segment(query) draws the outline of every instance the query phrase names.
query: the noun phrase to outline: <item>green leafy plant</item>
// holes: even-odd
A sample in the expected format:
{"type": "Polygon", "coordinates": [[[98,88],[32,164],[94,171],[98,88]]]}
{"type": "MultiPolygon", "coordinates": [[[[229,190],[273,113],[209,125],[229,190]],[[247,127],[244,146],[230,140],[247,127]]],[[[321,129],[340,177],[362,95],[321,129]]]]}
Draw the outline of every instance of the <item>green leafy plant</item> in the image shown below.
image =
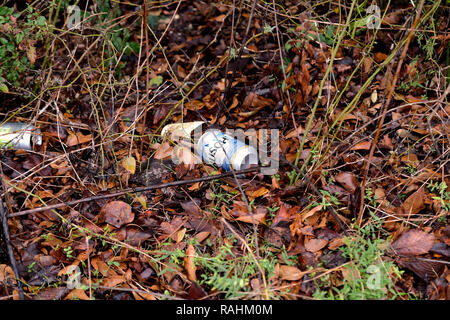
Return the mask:
{"type": "MultiPolygon", "coordinates": [[[[195,259],[196,263],[202,267],[203,271],[199,283],[204,284],[224,293],[226,298],[237,298],[242,297],[249,293],[251,289],[249,285],[249,281],[258,274],[259,270],[256,264],[250,254],[238,254],[233,251],[231,245],[225,243],[219,247],[217,255],[209,255],[197,256],[195,259]]],[[[265,253],[258,262],[268,279],[274,273],[276,264],[278,260],[274,254],[267,250],[260,250],[265,253]]]]}
{"type": "Polygon", "coordinates": [[[448,187],[445,181],[442,181],[441,183],[430,181],[427,187],[432,192],[436,192],[438,195],[431,198],[437,200],[441,203],[442,208],[446,211],[450,211],[450,191],[447,191],[448,187]]]}
{"type": "Polygon", "coordinates": [[[275,217],[275,212],[279,210],[280,207],[274,206],[272,207],[267,207],[267,208],[269,212],[267,215],[266,220],[267,225],[270,226],[274,217],[275,217]]]}
{"type": "Polygon", "coordinates": [[[43,39],[46,33],[47,28],[46,18],[40,15],[30,6],[24,11],[25,17],[23,18],[21,13],[15,12],[13,8],[4,6],[0,6],[0,91],[4,92],[8,92],[10,87],[17,87],[21,85],[19,81],[20,77],[25,71],[33,66],[37,58],[36,47],[36,42],[43,39]]]}
{"type": "MultiPolygon", "coordinates": [[[[342,267],[343,279],[343,283],[339,287],[332,284],[328,274],[326,278],[320,276],[321,282],[316,282],[317,289],[313,296],[318,299],[345,300],[388,299],[395,299],[401,295],[405,295],[405,293],[397,292],[394,286],[396,279],[400,278],[403,272],[398,267],[386,254],[388,240],[381,238],[385,233],[382,227],[383,221],[371,211],[368,212],[373,220],[364,227],[352,226],[356,232],[355,236],[345,237],[343,241],[345,245],[339,248],[343,256],[350,261],[342,267]],[[322,287],[328,287],[324,291],[322,287]]],[[[370,192],[366,196],[371,202],[375,202],[375,200],[370,192]]]]}
{"type": "Polygon", "coordinates": [[[73,252],[73,250],[70,245],[69,247],[67,247],[63,249],[64,253],[68,259],[72,259],[74,258],[72,254],[73,252]]]}

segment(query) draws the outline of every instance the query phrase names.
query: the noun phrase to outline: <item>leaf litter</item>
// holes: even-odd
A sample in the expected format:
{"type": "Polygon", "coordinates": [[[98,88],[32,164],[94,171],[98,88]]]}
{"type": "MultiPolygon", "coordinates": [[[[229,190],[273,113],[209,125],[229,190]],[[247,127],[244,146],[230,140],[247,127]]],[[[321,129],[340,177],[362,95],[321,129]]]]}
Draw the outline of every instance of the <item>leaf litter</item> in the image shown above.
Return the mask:
{"type": "MultiPolygon", "coordinates": [[[[392,46],[407,36],[397,31],[411,28],[409,16],[416,11],[412,5],[391,4],[378,33],[351,23],[348,36],[336,47],[339,3],[315,4],[315,10],[291,0],[283,2],[284,15],[299,18],[298,22],[274,20],[272,11],[262,6],[251,15],[250,8],[239,4],[234,8],[243,17],[233,22],[231,3],[182,2],[178,8],[174,2],[150,11],[148,23],[155,35],[141,36],[141,23],[128,19],[137,10],[133,4],[105,1],[101,16],[85,22],[91,26],[106,26],[116,18],[122,26],[102,35],[107,44],[108,70],[97,66],[106,66],[91,28],[58,35],[61,39],[45,53],[45,38],[22,43],[26,58],[34,67],[46,64],[48,81],[38,82],[30,74],[24,91],[32,94],[5,95],[0,102],[2,116],[37,122],[44,135],[43,144],[33,152],[1,150],[2,176],[8,196],[8,214],[90,197],[89,202],[7,218],[9,231],[27,299],[214,299],[266,297],[284,299],[329,297],[335,287],[339,292],[358,277],[369,276],[372,265],[389,266],[387,274],[393,290],[360,288],[376,298],[406,299],[410,295],[426,299],[448,299],[450,231],[448,225],[450,202],[448,167],[448,84],[443,76],[448,39],[445,34],[449,16],[430,11],[434,28],[416,34],[408,53],[373,156],[369,157],[380,114],[393,76],[384,64],[396,66],[399,61],[389,62],[392,46]],[[203,178],[224,171],[201,163],[188,166],[170,161],[175,146],[158,135],[163,124],[204,120],[221,129],[279,129],[281,158],[306,172],[310,183],[282,160],[277,174],[248,173],[237,181],[231,177],[139,192],[134,189],[106,200],[102,195],[126,189],[203,178]],[[360,195],[366,160],[371,162],[363,200],[360,195]],[[363,203],[363,224],[353,224],[363,203]],[[356,254],[372,259],[371,265],[362,265],[356,254]],[[331,57],[335,59],[328,79],[324,79],[331,57]],[[54,284],[78,281],[76,288],[54,284]],[[362,46],[370,39],[375,40],[377,46],[362,46]],[[400,268],[403,273],[397,278],[394,268],[400,268]],[[336,220],[336,216],[345,224],[344,231],[336,220]],[[146,48],[152,53],[147,61],[146,48]]],[[[17,285],[4,239],[0,237],[0,296],[19,299],[17,285]]],[[[7,23],[14,29],[25,23],[20,15],[7,23]]]]}

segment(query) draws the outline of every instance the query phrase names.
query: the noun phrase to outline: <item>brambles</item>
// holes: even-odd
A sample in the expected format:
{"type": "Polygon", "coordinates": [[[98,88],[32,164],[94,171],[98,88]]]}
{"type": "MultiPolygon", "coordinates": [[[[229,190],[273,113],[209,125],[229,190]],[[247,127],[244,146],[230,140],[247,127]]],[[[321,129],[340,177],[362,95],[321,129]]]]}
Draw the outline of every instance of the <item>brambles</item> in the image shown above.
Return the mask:
{"type": "Polygon", "coordinates": [[[13,8],[0,5],[0,91],[6,93],[13,89],[26,85],[26,83],[20,81],[20,77],[35,67],[38,53],[37,50],[38,43],[48,34],[46,18],[33,10],[33,7],[29,6],[24,12],[15,12],[13,8]]]}

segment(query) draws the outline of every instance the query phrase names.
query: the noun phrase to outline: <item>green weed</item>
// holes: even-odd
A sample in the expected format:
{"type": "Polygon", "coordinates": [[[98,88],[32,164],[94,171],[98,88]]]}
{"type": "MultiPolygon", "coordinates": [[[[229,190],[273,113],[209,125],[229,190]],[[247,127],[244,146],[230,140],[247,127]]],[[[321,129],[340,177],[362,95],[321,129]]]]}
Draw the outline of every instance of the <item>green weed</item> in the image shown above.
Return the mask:
{"type": "Polygon", "coordinates": [[[19,80],[21,75],[27,70],[33,67],[37,56],[36,49],[36,42],[42,40],[46,33],[46,18],[40,15],[30,6],[24,11],[25,18],[22,18],[22,14],[14,11],[14,9],[6,6],[0,6],[0,92],[9,92],[9,87],[19,87],[22,85],[19,80]]]}

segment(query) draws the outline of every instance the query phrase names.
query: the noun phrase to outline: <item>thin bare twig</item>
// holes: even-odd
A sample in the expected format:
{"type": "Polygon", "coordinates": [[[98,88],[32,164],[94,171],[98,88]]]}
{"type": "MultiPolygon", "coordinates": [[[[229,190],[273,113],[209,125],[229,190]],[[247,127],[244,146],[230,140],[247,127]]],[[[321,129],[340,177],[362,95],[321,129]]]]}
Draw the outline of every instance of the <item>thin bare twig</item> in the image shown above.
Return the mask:
{"type": "MultiPolygon", "coordinates": [[[[11,266],[15,275],[16,279],[17,286],[19,291],[19,296],[20,300],[24,300],[24,294],[17,262],[14,255],[11,243],[9,229],[7,216],[6,211],[3,204],[3,202],[0,198],[0,217],[2,222],[2,226],[4,237],[5,242],[11,266]]],[[[2,189],[6,190],[4,183],[4,179],[2,179],[2,189]]],[[[2,167],[0,162],[0,172],[3,177],[3,172],[2,167]]],[[[9,195],[5,192],[7,197],[9,195]]]]}
{"type": "Polygon", "coordinates": [[[418,8],[417,13],[406,42],[398,63],[395,75],[391,84],[388,89],[388,93],[386,102],[383,106],[382,112],[382,116],[379,121],[377,131],[371,146],[370,152],[364,167],[364,174],[362,184],[361,183],[360,206],[357,221],[358,227],[361,224],[364,210],[364,204],[365,188],[370,167],[375,148],[377,144],[387,111],[387,110],[392,98],[401,69],[404,58],[405,59],[408,48],[411,40],[414,34],[414,31],[420,19],[423,6],[425,0],[421,0],[418,8]]]}
{"type": "Polygon", "coordinates": [[[147,186],[145,187],[129,188],[119,191],[106,194],[89,197],[80,199],[37,208],[21,211],[7,215],[8,218],[30,214],[74,205],[81,203],[111,198],[123,195],[129,193],[134,193],[150,191],[156,189],[177,186],[188,184],[193,184],[193,183],[209,181],[235,175],[252,172],[259,170],[259,167],[254,167],[243,170],[228,172],[223,174],[207,176],[195,179],[177,181],[147,186]]]}

